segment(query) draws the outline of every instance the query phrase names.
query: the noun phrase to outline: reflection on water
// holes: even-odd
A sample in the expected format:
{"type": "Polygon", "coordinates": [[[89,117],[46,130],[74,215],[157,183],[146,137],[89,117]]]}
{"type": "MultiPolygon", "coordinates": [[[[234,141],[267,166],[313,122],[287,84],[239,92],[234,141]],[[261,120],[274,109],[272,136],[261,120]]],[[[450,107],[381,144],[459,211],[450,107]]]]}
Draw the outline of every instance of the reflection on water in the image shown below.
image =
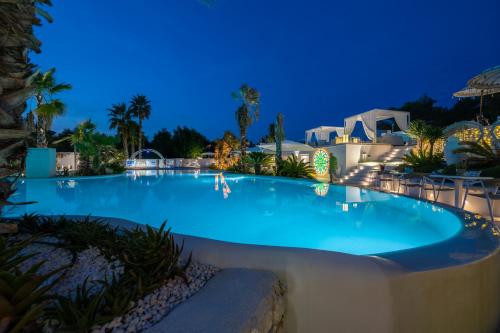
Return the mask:
{"type": "Polygon", "coordinates": [[[264,177],[254,177],[213,172],[166,170],[132,170],[121,176],[60,179],[36,179],[23,181],[13,198],[14,201],[38,201],[33,205],[15,208],[11,215],[33,212],[44,214],[75,214],[118,217],[159,226],[166,218],[174,232],[240,243],[300,247],[338,251],[357,254],[371,254],[425,245],[452,236],[461,226],[454,215],[428,203],[359,188],[264,177]]]}

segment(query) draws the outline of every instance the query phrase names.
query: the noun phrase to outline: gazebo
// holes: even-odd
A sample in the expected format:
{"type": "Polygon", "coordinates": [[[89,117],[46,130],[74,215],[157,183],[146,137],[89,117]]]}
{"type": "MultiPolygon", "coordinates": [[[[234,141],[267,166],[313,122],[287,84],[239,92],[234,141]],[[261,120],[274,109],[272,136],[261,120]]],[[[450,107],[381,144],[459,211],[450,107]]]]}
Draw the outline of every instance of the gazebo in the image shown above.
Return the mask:
{"type": "Polygon", "coordinates": [[[401,131],[405,131],[408,127],[410,120],[410,114],[409,112],[393,110],[376,109],[372,109],[372,110],[348,117],[344,119],[344,134],[349,135],[353,132],[355,125],[357,121],[361,121],[363,126],[364,131],[368,138],[373,142],[377,143],[377,126],[376,128],[377,121],[394,118],[396,123],[401,131]]]}
{"type": "Polygon", "coordinates": [[[306,134],[305,141],[306,143],[311,145],[317,143],[330,143],[330,137],[331,133],[335,133],[339,137],[344,135],[344,127],[326,126],[320,126],[312,129],[306,130],[306,134]]]}

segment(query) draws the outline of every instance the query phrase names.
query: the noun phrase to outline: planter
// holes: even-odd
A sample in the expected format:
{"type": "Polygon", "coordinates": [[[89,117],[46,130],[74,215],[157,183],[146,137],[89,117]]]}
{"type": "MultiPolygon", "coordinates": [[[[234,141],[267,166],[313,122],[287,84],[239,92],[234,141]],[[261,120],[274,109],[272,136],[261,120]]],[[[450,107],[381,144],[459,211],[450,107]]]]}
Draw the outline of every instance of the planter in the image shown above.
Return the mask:
{"type": "Polygon", "coordinates": [[[43,178],[54,177],[56,174],[56,150],[53,148],[28,148],[28,151],[26,161],[26,178],[43,178]]]}

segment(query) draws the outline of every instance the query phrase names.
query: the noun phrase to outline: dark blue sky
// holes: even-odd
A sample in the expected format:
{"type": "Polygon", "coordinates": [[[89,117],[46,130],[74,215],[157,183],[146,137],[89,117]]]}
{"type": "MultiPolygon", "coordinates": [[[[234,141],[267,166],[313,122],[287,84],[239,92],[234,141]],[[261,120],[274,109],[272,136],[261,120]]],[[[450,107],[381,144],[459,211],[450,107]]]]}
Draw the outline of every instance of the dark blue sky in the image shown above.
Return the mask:
{"type": "Polygon", "coordinates": [[[69,1],[55,0],[50,12],[56,21],[37,30],[37,35],[43,42],[43,53],[32,57],[44,70],[56,66],[58,80],[73,84],[74,89],[63,96],[68,106],[67,115],[55,121],[54,129],[73,128],[79,121],[91,117],[101,129],[107,131],[107,109],[111,104],[128,100],[136,93],[146,94],[152,101],[153,115],[145,124],[145,131],[149,136],[162,127],[173,129],[177,124],[194,127],[210,138],[220,137],[225,129],[237,130],[233,114],[237,106],[229,94],[245,82],[262,92],[261,120],[249,130],[250,138],[256,140],[264,134],[278,112],[284,112],[287,139],[303,139],[305,129],[321,125],[341,125],[345,116],[379,107],[397,106],[427,93],[444,105],[453,103],[451,94],[465,85],[468,78],[489,67],[500,64],[500,0],[333,1],[323,0],[294,1],[274,0],[219,0],[210,8],[195,0],[101,0],[69,1]]]}

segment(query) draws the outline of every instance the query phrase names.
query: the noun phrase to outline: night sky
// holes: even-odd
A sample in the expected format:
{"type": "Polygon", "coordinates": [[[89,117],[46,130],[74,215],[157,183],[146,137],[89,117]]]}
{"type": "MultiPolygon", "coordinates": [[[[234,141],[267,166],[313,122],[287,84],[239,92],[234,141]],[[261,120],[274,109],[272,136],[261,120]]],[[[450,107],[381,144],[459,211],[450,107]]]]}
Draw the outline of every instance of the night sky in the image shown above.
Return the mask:
{"type": "Polygon", "coordinates": [[[486,68],[500,64],[500,0],[333,1],[323,0],[292,1],[272,0],[217,0],[210,8],[196,0],[104,0],[66,1],[54,0],[54,7],[48,9],[55,21],[37,29],[37,37],[43,42],[42,53],[31,58],[44,70],[55,67],[57,80],[73,84],[75,89],[61,96],[68,105],[67,114],[55,121],[54,129],[73,128],[79,122],[90,117],[102,131],[108,132],[107,109],[111,104],[129,100],[136,93],[146,94],[152,100],[153,116],[143,125],[149,138],[159,128],[173,129],[177,124],[195,128],[211,139],[218,137],[227,129],[237,132],[234,114],[238,104],[229,95],[244,82],[256,88],[262,93],[260,121],[249,129],[250,138],[256,140],[264,135],[278,112],[285,114],[285,130],[289,139],[303,139],[305,129],[321,125],[343,125],[343,117],[377,107],[382,108],[399,105],[427,93],[445,107],[453,103],[452,93],[462,88],[468,79],[486,68]]]}

